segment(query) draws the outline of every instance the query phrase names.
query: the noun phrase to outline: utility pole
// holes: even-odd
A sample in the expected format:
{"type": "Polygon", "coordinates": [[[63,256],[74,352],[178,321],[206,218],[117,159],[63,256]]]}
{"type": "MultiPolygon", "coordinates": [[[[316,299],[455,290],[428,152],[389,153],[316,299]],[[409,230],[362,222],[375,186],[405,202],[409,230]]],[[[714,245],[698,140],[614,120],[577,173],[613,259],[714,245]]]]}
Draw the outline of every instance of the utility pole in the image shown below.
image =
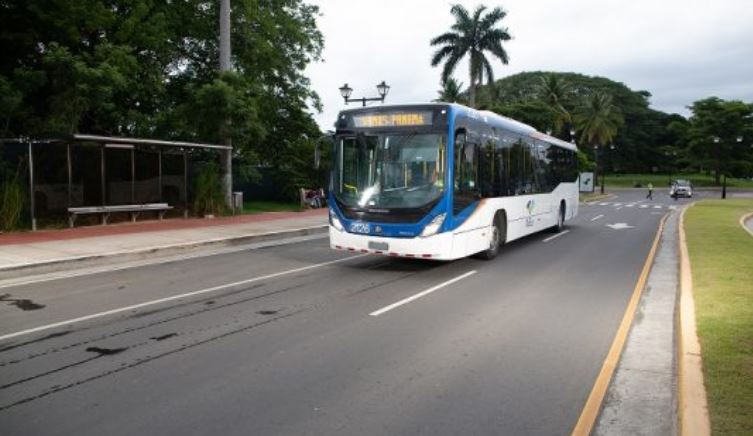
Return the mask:
{"type": "MultiPolygon", "coordinates": [[[[230,0],[220,0],[220,23],[219,54],[220,72],[231,71],[231,54],[230,31],[231,26],[230,17],[231,8],[230,5],[230,0]]],[[[231,189],[232,191],[232,149],[221,151],[221,158],[222,188],[226,206],[232,208],[231,189]]],[[[228,133],[224,140],[225,145],[232,146],[232,141],[228,133]]],[[[231,120],[227,119],[224,127],[229,126],[231,120]]]]}

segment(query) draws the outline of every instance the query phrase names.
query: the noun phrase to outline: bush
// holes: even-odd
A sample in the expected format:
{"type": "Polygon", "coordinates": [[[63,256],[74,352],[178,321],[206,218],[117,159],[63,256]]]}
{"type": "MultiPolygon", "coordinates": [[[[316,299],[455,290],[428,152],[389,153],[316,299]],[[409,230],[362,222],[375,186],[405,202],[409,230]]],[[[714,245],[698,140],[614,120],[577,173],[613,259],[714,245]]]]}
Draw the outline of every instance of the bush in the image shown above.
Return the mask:
{"type": "Polygon", "coordinates": [[[219,165],[214,162],[201,163],[195,182],[195,189],[194,212],[199,215],[220,214],[225,213],[225,204],[223,195],[219,165]]]}
{"type": "Polygon", "coordinates": [[[25,207],[26,199],[26,194],[20,177],[18,172],[2,178],[2,185],[0,188],[0,228],[4,231],[9,231],[17,228],[20,221],[22,213],[25,207]]]}

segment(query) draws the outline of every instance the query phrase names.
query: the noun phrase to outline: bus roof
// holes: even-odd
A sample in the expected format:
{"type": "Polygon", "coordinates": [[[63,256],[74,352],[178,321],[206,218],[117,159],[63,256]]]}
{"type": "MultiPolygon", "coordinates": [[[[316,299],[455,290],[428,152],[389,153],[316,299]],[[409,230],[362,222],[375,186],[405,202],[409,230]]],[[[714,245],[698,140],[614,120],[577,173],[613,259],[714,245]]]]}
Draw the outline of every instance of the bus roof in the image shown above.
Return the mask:
{"type": "Polygon", "coordinates": [[[575,144],[561,140],[552,136],[538,131],[532,126],[505,116],[497,114],[493,112],[484,110],[478,110],[456,103],[431,102],[429,103],[397,104],[355,108],[342,110],[340,114],[355,112],[362,112],[376,109],[382,111],[412,107],[452,107],[458,114],[473,118],[481,118],[487,123],[496,127],[531,137],[564,148],[576,151],[577,147],[575,144]]]}

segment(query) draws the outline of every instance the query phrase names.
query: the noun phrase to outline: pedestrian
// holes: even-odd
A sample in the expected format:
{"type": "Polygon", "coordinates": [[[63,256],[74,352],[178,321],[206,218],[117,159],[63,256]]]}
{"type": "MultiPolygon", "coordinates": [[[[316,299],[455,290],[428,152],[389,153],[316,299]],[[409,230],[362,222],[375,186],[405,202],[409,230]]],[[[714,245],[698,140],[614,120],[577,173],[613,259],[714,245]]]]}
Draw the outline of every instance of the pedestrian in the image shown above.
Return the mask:
{"type": "Polygon", "coordinates": [[[648,183],[647,187],[648,189],[648,193],[646,198],[652,200],[653,198],[653,187],[652,183],[648,183]]]}

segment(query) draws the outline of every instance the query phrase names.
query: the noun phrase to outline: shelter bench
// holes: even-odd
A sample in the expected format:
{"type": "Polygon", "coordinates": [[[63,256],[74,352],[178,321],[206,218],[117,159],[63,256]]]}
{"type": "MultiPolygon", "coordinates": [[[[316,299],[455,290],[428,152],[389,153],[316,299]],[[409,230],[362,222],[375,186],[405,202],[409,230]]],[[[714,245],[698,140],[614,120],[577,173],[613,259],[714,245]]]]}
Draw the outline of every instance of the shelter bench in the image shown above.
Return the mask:
{"type": "Polygon", "coordinates": [[[102,224],[106,225],[111,213],[125,212],[129,213],[132,222],[135,222],[138,216],[142,212],[154,211],[158,212],[159,219],[162,220],[165,213],[174,208],[166,203],[150,203],[146,204],[124,205],[101,206],[83,207],[72,207],[68,208],[69,220],[69,226],[73,229],[77,215],[92,214],[102,214],[102,224]]]}

